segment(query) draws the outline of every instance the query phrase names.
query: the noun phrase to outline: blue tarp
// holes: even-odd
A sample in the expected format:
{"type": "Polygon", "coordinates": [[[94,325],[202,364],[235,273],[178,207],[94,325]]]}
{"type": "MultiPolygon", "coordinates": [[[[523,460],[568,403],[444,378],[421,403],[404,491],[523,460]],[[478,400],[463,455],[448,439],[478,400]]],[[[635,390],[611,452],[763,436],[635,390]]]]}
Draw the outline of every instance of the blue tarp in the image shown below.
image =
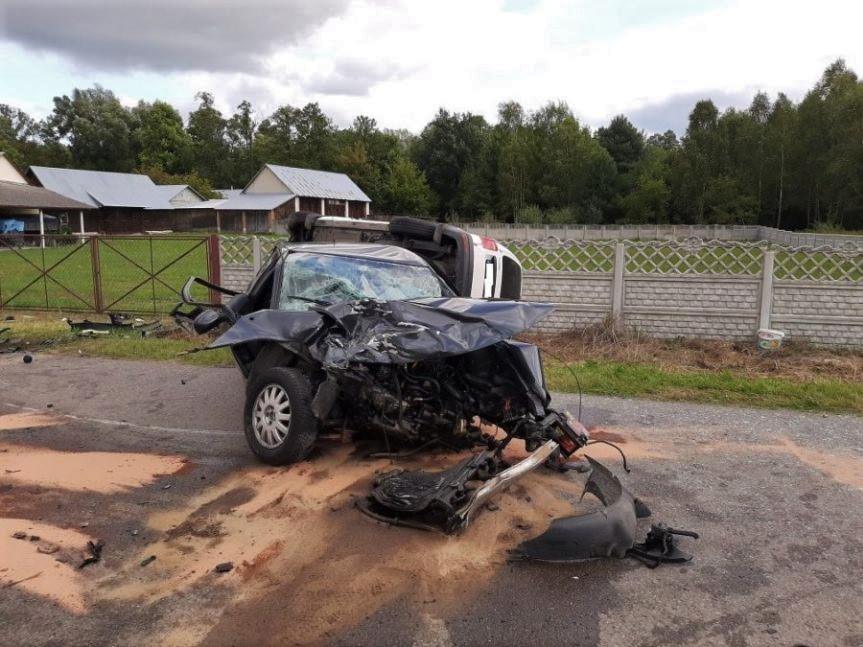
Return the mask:
{"type": "Polygon", "coordinates": [[[0,233],[24,233],[24,222],[20,220],[10,219],[0,219],[0,233]]]}

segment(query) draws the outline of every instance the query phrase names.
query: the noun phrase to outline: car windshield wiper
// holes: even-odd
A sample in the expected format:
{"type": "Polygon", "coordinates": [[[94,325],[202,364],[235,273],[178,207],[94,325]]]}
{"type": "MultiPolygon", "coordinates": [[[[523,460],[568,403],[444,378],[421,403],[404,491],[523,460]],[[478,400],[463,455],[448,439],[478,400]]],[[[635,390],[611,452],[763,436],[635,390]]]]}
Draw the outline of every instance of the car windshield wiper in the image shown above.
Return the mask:
{"type": "Polygon", "coordinates": [[[327,301],[319,299],[314,299],[296,295],[286,295],[281,297],[281,299],[286,300],[298,300],[311,303],[322,306],[329,306],[334,303],[331,301],[327,301]]]}

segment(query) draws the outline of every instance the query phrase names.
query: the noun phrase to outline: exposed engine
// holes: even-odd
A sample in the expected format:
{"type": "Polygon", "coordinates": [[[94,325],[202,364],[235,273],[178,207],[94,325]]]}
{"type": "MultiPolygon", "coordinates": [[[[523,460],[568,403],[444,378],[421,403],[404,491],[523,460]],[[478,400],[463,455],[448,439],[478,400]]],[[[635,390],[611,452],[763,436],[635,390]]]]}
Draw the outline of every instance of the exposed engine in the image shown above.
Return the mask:
{"type": "Polygon", "coordinates": [[[350,402],[343,413],[355,429],[371,428],[386,434],[387,440],[406,443],[424,443],[433,438],[445,445],[460,447],[482,444],[485,440],[481,424],[486,423],[496,426],[511,436],[525,439],[529,449],[533,449],[548,437],[540,412],[547,399],[536,347],[514,342],[503,342],[485,349],[447,359],[418,361],[410,364],[357,364],[337,373],[344,402],[350,402]],[[536,373],[532,372],[528,361],[535,357],[536,373]]]}

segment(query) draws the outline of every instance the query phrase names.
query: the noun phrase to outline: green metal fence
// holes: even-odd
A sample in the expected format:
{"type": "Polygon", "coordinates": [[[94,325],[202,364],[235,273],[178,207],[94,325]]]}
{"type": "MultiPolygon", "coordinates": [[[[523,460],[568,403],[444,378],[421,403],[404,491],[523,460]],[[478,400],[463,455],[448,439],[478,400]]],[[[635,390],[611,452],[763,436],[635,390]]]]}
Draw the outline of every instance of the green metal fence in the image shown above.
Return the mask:
{"type": "Polygon", "coordinates": [[[179,291],[190,275],[205,277],[214,282],[219,281],[218,240],[216,236],[98,236],[82,237],[55,235],[0,235],[0,308],[160,314],[168,312],[179,300],[179,291]]]}

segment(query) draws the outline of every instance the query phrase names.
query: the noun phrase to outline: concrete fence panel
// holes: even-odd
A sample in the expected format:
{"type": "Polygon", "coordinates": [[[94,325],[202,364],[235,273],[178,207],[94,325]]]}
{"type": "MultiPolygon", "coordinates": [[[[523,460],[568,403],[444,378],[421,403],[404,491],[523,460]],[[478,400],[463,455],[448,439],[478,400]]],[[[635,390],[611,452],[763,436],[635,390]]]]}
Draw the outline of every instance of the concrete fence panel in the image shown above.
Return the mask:
{"type": "MultiPolygon", "coordinates": [[[[586,238],[501,239],[524,264],[522,299],[557,304],[555,312],[536,326],[539,331],[564,331],[612,319],[618,326],[637,329],[645,334],[661,338],[688,337],[751,341],[759,328],[775,328],[787,332],[792,339],[832,345],[863,346],[863,249],[819,247],[773,247],[769,242],[716,240],[647,240],[596,241],[586,238]]],[[[221,237],[222,284],[233,289],[244,290],[269,252],[281,241],[253,236],[221,237]]]]}

